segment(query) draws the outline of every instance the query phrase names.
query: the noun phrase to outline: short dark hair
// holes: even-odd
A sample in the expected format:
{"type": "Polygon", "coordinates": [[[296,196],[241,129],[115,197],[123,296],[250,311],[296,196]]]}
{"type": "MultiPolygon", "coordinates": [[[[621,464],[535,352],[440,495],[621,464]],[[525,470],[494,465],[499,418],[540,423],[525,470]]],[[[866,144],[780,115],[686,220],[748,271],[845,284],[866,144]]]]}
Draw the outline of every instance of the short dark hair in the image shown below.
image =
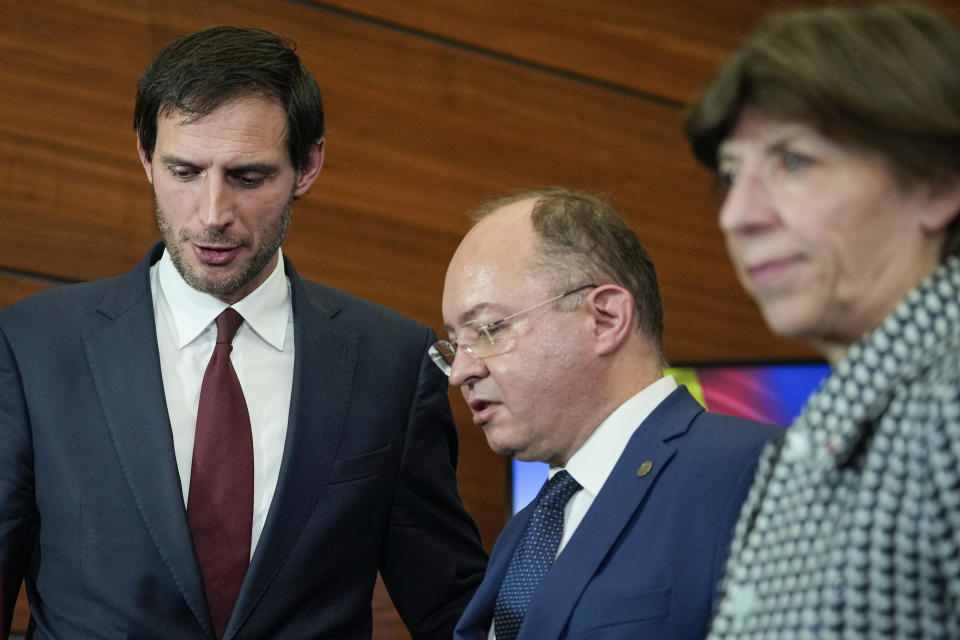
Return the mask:
{"type": "MultiPolygon", "coordinates": [[[[720,69],[684,114],[684,131],[699,162],[716,172],[718,147],[731,132],[745,107],[804,122],[839,143],[880,154],[902,186],[924,184],[935,185],[960,174],[960,30],[933,9],[913,4],[880,4],[867,7],[831,7],[774,13],[758,25],[720,69]]],[[[960,247],[957,224],[952,225],[945,254],[960,247]]]]}
{"type": "Polygon", "coordinates": [[[139,82],[134,113],[134,125],[147,159],[151,159],[156,143],[158,117],[177,110],[194,120],[209,114],[230,100],[249,95],[260,95],[277,101],[285,109],[287,120],[287,142],[291,160],[297,171],[308,165],[310,149],[324,136],[324,121],[320,91],[314,78],[295,52],[295,44],[264,29],[214,26],[173,41],[160,51],[145,71],[139,82]]]}
{"type": "Polygon", "coordinates": [[[661,362],[666,365],[663,341],[663,312],[657,277],[653,263],[637,235],[607,199],[594,194],[555,187],[512,192],[487,202],[473,212],[471,219],[475,223],[501,207],[524,200],[535,199],[530,219],[536,236],[535,257],[531,268],[543,274],[552,281],[557,293],[588,283],[604,284],[612,282],[630,292],[634,301],[636,327],[650,339],[661,362]]]}

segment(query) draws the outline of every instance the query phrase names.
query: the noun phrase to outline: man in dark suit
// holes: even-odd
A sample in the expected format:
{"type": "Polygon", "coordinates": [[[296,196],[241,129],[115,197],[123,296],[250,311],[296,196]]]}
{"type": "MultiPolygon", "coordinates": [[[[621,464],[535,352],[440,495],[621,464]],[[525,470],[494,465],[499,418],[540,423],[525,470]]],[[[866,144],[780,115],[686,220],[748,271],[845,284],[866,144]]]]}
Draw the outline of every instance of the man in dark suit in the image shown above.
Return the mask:
{"type": "Polygon", "coordinates": [[[483,581],[457,626],[456,639],[653,638],[676,640],[702,638],[706,633],[731,530],[751,482],[760,449],[783,429],[706,412],[664,369],[661,304],[654,267],[633,231],[605,201],[588,194],[555,189],[509,195],[483,206],[448,267],[443,296],[443,318],[450,336],[430,348],[436,363],[461,390],[492,450],[521,459],[549,462],[550,478],[536,500],[508,523],[496,543],[483,581]]]}
{"type": "MultiPolygon", "coordinates": [[[[481,578],[486,559],[475,524],[465,511],[456,488],[457,441],[443,378],[425,355],[434,332],[381,307],[302,278],[279,249],[289,225],[293,199],[306,193],[322,167],[324,138],[320,91],[288,42],[263,30],[214,27],[180,39],[161,51],[140,80],[135,115],[140,160],[153,187],[162,242],[152,248],[136,269],[121,277],[54,289],[0,309],[0,602],[12,603],[24,578],[31,607],[30,638],[241,639],[370,638],[371,599],[378,570],[413,638],[447,638],[481,578]]],[[[12,611],[4,611],[1,637],[8,635],[12,611]]]]}

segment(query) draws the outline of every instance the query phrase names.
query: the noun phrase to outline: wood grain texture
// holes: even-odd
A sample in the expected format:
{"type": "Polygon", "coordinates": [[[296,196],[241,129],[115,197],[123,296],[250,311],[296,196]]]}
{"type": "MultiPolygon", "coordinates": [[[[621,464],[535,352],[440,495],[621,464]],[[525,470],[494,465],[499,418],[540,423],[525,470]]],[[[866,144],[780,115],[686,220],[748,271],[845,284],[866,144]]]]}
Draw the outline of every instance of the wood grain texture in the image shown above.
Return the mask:
{"type": "MultiPolygon", "coordinates": [[[[638,93],[654,100],[688,102],[749,29],[769,11],[826,4],[809,0],[739,0],[730,3],[711,0],[682,0],[668,3],[661,0],[546,0],[462,2],[447,0],[409,0],[401,3],[393,0],[308,0],[304,3],[319,7],[333,7],[347,14],[368,17],[424,37],[451,41],[512,60],[515,64],[540,66],[606,86],[611,90],[638,93]]],[[[959,19],[960,8],[955,0],[934,0],[928,3],[959,19]]],[[[842,0],[842,4],[867,4],[872,0],[842,0]]]]}
{"type": "Polygon", "coordinates": [[[689,100],[708,77],[713,68],[734,47],[745,26],[752,24],[772,3],[767,0],[742,0],[736,3],[689,0],[678,2],[603,0],[584,2],[573,0],[551,0],[456,2],[445,0],[417,0],[399,3],[388,0],[338,0],[308,4],[333,6],[428,35],[452,40],[529,65],[538,65],[609,86],[609,90],[641,93],[655,100],[682,102],[689,100]]]}
{"type": "Polygon", "coordinates": [[[49,289],[51,285],[36,281],[0,275],[0,308],[4,307],[22,298],[44,290],[49,289]]]}
{"type": "Polygon", "coordinates": [[[42,4],[14,8],[19,24],[3,37],[10,62],[0,72],[0,85],[20,97],[4,102],[0,116],[0,164],[11,177],[0,188],[6,212],[0,220],[0,266],[62,278],[88,279],[121,273],[140,258],[145,246],[155,238],[149,190],[135,156],[130,117],[133,86],[154,51],[173,36],[215,23],[256,24],[293,37],[324,90],[329,122],[327,165],[310,195],[296,205],[293,232],[285,247],[303,273],[389,305],[435,327],[439,324],[438,302],[446,263],[467,225],[463,214],[485,197],[512,188],[558,184],[610,193],[646,242],[661,272],[668,321],[667,354],[675,360],[790,356],[799,348],[772,338],[731,275],[707,197],[707,177],[694,166],[678,131],[679,110],[337,14],[289,3],[269,10],[254,2],[193,4],[172,0],[127,5],[92,1],[42,4]],[[699,328],[707,316],[712,334],[699,328]]]}

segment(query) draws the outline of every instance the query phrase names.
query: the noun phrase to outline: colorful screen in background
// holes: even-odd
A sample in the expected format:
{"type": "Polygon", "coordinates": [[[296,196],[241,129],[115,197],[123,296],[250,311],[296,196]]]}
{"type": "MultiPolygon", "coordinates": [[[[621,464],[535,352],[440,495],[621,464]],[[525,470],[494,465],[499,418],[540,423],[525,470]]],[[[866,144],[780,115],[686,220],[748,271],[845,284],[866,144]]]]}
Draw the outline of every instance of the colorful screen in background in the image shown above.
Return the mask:
{"type": "MultiPolygon", "coordinates": [[[[685,385],[699,402],[711,411],[784,426],[789,426],[802,409],[807,399],[829,374],[829,366],[823,363],[699,365],[674,367],[667,370],[679,384],[685,385]]],[[[514,514],[532,501],[547,477],[548,467],[546,463],[513,461],[511,466],[512,480],[512,508],[514,514]]]]}

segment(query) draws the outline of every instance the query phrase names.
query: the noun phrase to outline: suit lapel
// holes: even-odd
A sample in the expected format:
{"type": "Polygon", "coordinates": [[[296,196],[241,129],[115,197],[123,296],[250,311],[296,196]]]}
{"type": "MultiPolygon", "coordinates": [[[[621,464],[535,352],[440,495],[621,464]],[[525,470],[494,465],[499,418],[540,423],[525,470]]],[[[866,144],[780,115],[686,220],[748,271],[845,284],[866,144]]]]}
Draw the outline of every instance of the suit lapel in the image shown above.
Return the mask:
{"type": "Polygon", "coordinates": [[[461,622],[457,627],[456,640],[480,640],[486,638],[489,627],[492,623],[492,617],[496,599],[514,551],[532,515],[534,503],[532,503],[512,517],[498,537],[486,568],[483,580],[462,614],[461,622]]]}
{"type": "Polygon", "coordinates": [[[680,387],[664,400],[637,429],[583,520],[543,580],[530,604],[518,640],[531,640],[535,638],[560,637],[569,617],[582,593],[624,529],[641,507],[645,498],[677,451],[665,441],[686,431],[694,416],[704,409],[689,395],[685,387],[680,387]]]}
{"type": "Polygon", "coordinates": [[[84,347],[95,387],[109,433],[129,489],[151,538],[188,605],[203,627],[211,628],[199,569],[186,516],[163,388],[149,280],[149,266],[162,253],[162,245],[156,245],[134,271],[118,279],[118,286],[114,296],[101,302],[97,310],[109,321],[101,327],[83,336],[84,347]]]}
{"type": "Polygon", "coordinates": [[[346,419],[356,367],[359,335],[348,323],[331,321],[339,312],[339,308],[325,304],[306,291],[307,284],[301,280],[290,262],[286,260],[285,268],[291,283],[294,323],[295,355],[293,383],[287,433],[278,482],[262,534],[240,593],[225,637],[230,637],[251,612],[290,553],[315,507],[330,472],[346,419]]]}

